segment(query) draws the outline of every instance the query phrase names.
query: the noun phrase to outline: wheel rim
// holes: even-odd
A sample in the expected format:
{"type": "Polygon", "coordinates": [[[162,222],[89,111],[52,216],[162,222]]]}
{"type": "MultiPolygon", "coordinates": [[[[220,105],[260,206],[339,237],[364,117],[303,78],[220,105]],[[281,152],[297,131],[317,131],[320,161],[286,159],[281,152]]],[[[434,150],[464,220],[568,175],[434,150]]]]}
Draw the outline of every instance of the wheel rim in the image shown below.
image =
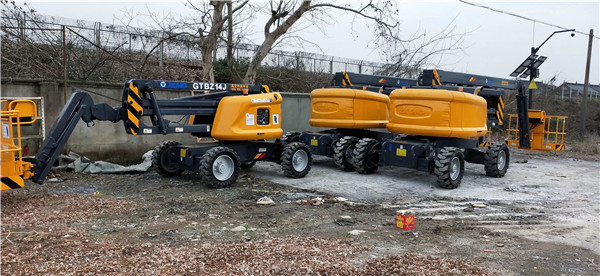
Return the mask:
{"type": "Polygon", "coordinates": [[[303,150],[298,150],[293,154],[292,159],[292,165],[295,171],[299,172],[304,170],[307,167],[308,163],[308,154],[303,150]]]}
{"type": "Polygon", "coordinates": [[[217,180],[222,181],[228,180],[233,174],[235,169],[234,161],[233,160],[230,156],[226,155],[222,155],[218,157],[217,157],[213,163],[212,170],[213,174],[217,180]]]}
{"type": "Polygon", "coordinates": [[[497,166],[497,167],[499,170],[503,170],[505,166],[506,162],[506,154],[504,150],[501,150],[498,155],[497,166]]]}
{"type": "Polygon", "coordinates": [[[168,172],[175,172],[179,169],[178,168],[173,166],[169,161],[170,153],[169,149],[167,149],[161,154],[160,159],[161,165],[163,169],[164,170],[168,172]]]}
{"type": "Polygon", "coordinates": [[[347,162],[351,164],[353,159],[353,152],[355,148],[355,144],[352,144],[347,147],[345,151],[345,157],[347,162]]]}
{"type": "Polygon", "coordinates": [[[368,150],[368,154],[367,159],[366,157],[368,167],[375,167],[379,162],[379,150],[376,144],[375,144],[368,150]]]}
{"type": "Polygon", "coordinates": [[[453,181],[457,179],[460,173],[460,161],[458,157],[453,157],[450,164],[450,177],[453,181]]]}

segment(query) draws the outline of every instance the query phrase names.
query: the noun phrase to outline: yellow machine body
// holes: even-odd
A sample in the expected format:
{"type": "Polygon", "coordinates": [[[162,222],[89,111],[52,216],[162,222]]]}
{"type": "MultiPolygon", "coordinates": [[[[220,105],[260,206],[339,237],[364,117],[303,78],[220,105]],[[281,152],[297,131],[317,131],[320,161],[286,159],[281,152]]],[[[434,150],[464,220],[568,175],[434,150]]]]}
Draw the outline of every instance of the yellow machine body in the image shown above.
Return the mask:
{"type": "Polygon", "coordinates": [[[1,128],[2,127],[0,156],[1,160],[1,191],[24,187],[24,179],[30,179],[33,175],[32,171],[33,167],[31,163],[22,160],[21,133],[21,126],[33,124],[37,119],[37,106],[32,100],[2,100],[0,103],[2,107],[0,112],[1,128]]]}
{"type": "Polygon", "coordinates": [[[389,122],[386,127],[390,132],[411,135],[424,136],[461,138],[467,139],[484,136],[487,132],[487,104],[484,98],[475,95],[462,92],[437,89],[396,89],[390,95],[391,105],[389,122]]]}
{"type": "Polygon", "coordinates": [[[387,95],[357,89],[343,88],[322,88],[311,91],[311,117],[309,121],[311,126],[318,127],[356,129],[384,128],[388,122],[390,101],[387,95]]]}
{"type": "Polygon", "coordinates": [[[519,131],[518,120],[518,114],[509,114],[509,123],[507,145],[513,147],[517,147],[523,149],[541,151],[561,151],[565,149],[564,139],[565,133],[566,116],[552,116],[546,115],[545,111],[541,110],[536,110],[530,109],[528,111],[530,135],[530,142],[531,148],[524,148],[520,146],[518,135],[519,131]]]}
{"type": "Polygon", "coordinates": [[[282,98],[279,93],[263,93],[257,94],[238,96],[231,96],[223,98],[219,103],[211,131],[211,135],[214,139],[232,141],[254,140],[261,139],[273,139],[280,138],[283,133],[281,126],[281,106],[282,98]]]}

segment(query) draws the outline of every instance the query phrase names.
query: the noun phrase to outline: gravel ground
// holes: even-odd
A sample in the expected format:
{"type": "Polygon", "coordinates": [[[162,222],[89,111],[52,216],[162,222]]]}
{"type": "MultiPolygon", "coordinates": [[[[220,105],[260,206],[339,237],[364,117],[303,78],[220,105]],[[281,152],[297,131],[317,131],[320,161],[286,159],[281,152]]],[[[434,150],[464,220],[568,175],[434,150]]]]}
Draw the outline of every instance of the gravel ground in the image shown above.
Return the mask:
{"type": "MultiPolygon", "coordinates": [[[[1,194],[2,219],[1,270],[6,275],[123,275],[395,275],[598,275],[599,254],[587,246],[550,239],[533,239],[528,232],[549,236],[568,236],[590,227],[583,220],[581,226],[552,228],[562,217],[556,217],[554,200],[546,199],[547,205],[532,204],[532,200],[543,195],[554,196],[554,190],[544,192],[525,187],[527,183],[517,184],[512,192],[488,183],[474,192],[462,186],[449,195],[424,187],[423,191],[372,199],[353,198],[348,194],[368,181],[390,187],[378,175],[364,176],[350,173],[358,184],[337,176],[337,171],[324,159],[315,164],[314,175],[326,174],[347,186],[337,191],[331,188],[333,181],[321,181],[322,190],[312,187],[315,175],[292,182],[277,173],[264,176],[270,165],[261,165],[244,173],[230,189],[209,189],[198,183],[198,177],[192,174],[171,178],[162,178],[152,171],[144,174],[92,175],[61,172],[54,176],[59,180],[42,186],[30,183],[25,189],[6,191],[1,194]],[[417,213],[416,228],[411,230],[402,230],[395,227],[394,217],[397,209],[411,209],[417,213]],[[482,193],[486,188],[493,198],[500,191],[516,196],[514,201],[491,199],[469,193],[482,193]],[[257,200],[267,195],[275,205],[258,205],[257,200]],[[473,208],[477,204],[485,203],[485,208],[473,208]],[[348,197],[351,201],[345,201],[338,196],[348,197]]],[[[568,212],[582,211],[580,204],[594,204],[584,214],[597,214],[597,193],[567,208],[568,212]]],[[[560,190],[571,198],[582,198],[580,194],[560,190]]],[[[382,170],[383,177],[394,177],[392,172],[382,170]]],[[[421,184],[428,179],[427,175],[417,175],[421,184]]],[[[532,162],[539,158],[552,161],[552,157],[529,157],[532,162]]],[[[374,189],[370,196],[387,193],[374,189]]],[[[466,179],[481,179],[476,175],[470,174],[466,179]]],[[[586,168],[588,163],[581,163],[579,169],[586,168]]]]}
{"type": "Polygon", "coordinates": [[[408,169],[393,167],[381,167],[376,174],[362,175],[354,172],[350,173],[337,170],[331,159],[319,157],[315,158],[313,169],[307,177],[301,180],[282,178],[272,173],[277,167],[268,163],[261,163],[250,173],[254,176],[297,188],[312,189],[361,202],[377,202],[416,212],[417,220],[424,219],[444,220],[449,219],[465,219],[495,231],[500,230],[541,241],[556,242],[586,248],[600,255],[600,158],[588,155],[588,160],[580,160],[566,157],[567,152],[542,153],[511,149],[511,160],[509,170],[504,178],[492,178],[486,176],[482,165],[467,163],[461,187],[451,190],[437,188],[433,175],[408,169]],[[488,207],[472,212],[463,212],[465,201],[473,203],[484,203],[488,207]]]}

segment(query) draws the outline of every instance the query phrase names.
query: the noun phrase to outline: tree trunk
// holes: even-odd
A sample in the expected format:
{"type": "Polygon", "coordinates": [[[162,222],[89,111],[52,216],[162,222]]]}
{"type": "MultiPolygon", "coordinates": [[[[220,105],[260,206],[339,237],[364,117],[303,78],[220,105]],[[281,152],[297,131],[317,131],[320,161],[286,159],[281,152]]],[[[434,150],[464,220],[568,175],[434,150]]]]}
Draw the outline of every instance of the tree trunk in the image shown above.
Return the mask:
{"type": "Polygon", "coordinates": [[[270,36],[265,38],[264,42],[260,45],[257,51],[253,57],[250,63],[244,79],[244,83],[251,84],[255,82],[257,75],[258,69],[260,66],[260,64],[270,51],[272,45],[276,42],[276,38],[270,36]]]}
{"type": "Polygon", "coordinates": [[[213,17],[211,27],[209,32],[207,36],[200,40],[200,45],[202,57],[202,81],[214,82],[215,80],[213,64],[213,54],[216,49],[217,43],[224,24],[223,15],[223,9],[226,2],[220,1],[211,1],[210,3],[214,8],[213,13],[213,17]]]}
{"type": "Polygon", "coordinates": [[[311,1],[307,0],[302,2],[302,4],[295,10],[293,14],[289,17],[280,25],[271,32],[270,31],[270,27],[275,24],[277,19],[275,13],[265,25],[264,31],[265,39],[256,52],[251,61],[248,69],[244,78],[244,83],[253,84],[256,80],[258,69],[262,61],[267,55],[277,40],[288,31],[291,26],[299,19],[301,18],[303,14],[311,8],[311,1]]]}
{"type": "Polygon", "coordinates": [[[202,75],[201,80],[207,82],[214,82],[214,71],[212,57],[212,53],[213,52],[209,51],[202,50],[202,75]]]}
{"type": "Polygon", "coordinates": [[[234,68],[233,67],[234,63],[233,54],[233,20],[232,3],[231,1],[227,1],[228,24],[227,47],[227,56],[228,68],[230,73],[231,79],[228,81],[236,83],[239,82],[236,72],[234,72],[234,68]]]}

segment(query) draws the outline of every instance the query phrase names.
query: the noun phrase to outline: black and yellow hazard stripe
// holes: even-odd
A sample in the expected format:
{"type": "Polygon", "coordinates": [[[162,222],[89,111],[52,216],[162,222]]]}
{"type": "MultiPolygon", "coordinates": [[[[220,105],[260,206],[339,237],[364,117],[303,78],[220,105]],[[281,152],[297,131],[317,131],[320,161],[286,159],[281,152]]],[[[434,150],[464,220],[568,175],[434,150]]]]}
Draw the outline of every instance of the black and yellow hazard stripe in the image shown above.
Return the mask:
{"type": "Polygon", "coordinates": [[[7,177],[2,177],[1,180],[1,188],[0,188],[2,191],[5,190],[15,189],[24,187],[24,180],[19,176],[9,176],[7,177]]]}
{"type": "Polygon", "coordinates": [[[139,133],[139,129],[140,119],[143,114],[142,101],[141,97],[139,93],[139,89],[131,82],[129,86],[129,89],[127,97],[127,102],[129,103],[127,106],[127,114],[129,122],[129,128],[132,135],[136,135],[139,133]]]}
{"type": "Polygon", "coordinates": [[[348,74],[345,72],[343,72],[342,75],[343,75],[342,84],[345,86],[350,86],[353,84],[350,81],[348,74]]]}
{"type": "Polygon", "coordinates": [[[561,151],[565,150],[565,145],[563,144],[559,144],[561,145],[555,145],[556,148],[554,149],[557,151],[561,151]]]}
{"type": "Polygon", "coordinates": [[[437,70],[434,69],[433,72],[433,81],[432,85],[434,86],[439,85],[441,86],[441,82],[437,70]]]}
{"type": "Polygon", "coordinates": [[[481,144],[480,142],[479,147],[489,147],[491,144],[491,137],[492,131],[491,127],[488,127],[488,130],[484,136],[480,138],[481,144]]]}
{"type": "Polygon", "coordinates": [[[496,113],[499,123],[499,125],[503,125],[503,116],[504,106],[503,98],[504,97],[500,96],[498,102],[498,104],[496,113]]]}

